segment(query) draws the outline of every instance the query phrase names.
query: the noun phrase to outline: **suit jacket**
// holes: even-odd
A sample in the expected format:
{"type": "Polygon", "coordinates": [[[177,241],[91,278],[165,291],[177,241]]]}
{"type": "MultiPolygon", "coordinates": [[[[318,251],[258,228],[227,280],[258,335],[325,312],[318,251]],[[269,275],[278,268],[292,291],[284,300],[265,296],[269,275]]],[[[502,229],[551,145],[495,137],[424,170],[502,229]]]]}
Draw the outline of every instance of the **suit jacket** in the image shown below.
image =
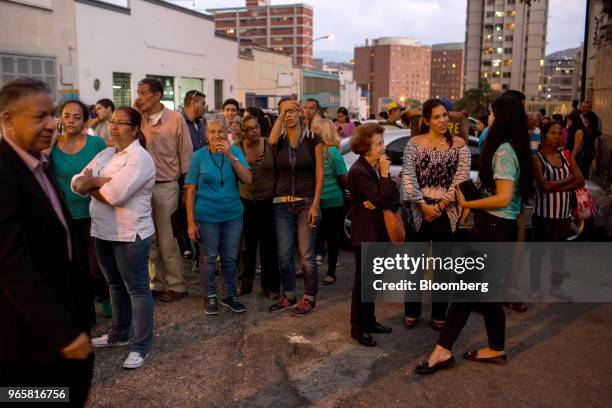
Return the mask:
{"type": "Polygon", "coordinates": [[[88,315],[92,298],[91,287],[87,271],[78,266],[75,247],[84,243],[78,242],[70,214],[54,177],[50,177],[62,205],[62,209],[71,234],[73,250],[72,261],[67,257],[66,230],[58,218],[50,202],[33,174],[13,149],[4,140],[0,140],[0,358],[0,367],[25,366],[57,363],[61,357],[60,350],[69,344],[82,332],[88,330],[88,315]]]}
{"type": "Polygon", "coordinates": [[[399,191],[394,181],[387,177],[379,178],[376,172],[362,155],[351,168],[348,174],[348,186],[351,196],[352,222],[351,229],[352,243],[353,247],[359,247],[362,242],[388,242],[389,240],[384,221],[383,210],[388,209],[395,211],[399,205],[399,191]],[[363,202],[370,201],[377,209],[371,210],[364,207],[363,202]]]}

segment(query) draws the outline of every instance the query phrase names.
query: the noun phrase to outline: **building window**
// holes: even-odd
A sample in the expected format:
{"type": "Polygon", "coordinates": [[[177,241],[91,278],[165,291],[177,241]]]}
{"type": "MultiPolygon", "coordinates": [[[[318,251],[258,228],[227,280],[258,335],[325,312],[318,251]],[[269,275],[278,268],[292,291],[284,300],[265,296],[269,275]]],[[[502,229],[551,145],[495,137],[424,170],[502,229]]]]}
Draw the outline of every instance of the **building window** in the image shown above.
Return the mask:
{"type": "Polygon", "coordinates": [[[43,81],[50,87],[53,98],[57,98],[57,79],[56,62],[55,58],[39,57],[22,55],[0,54],[0,87],[9,82],[19,77],[28,76],[43,81]]]}
{"type": "Polygon", "coordinates": [[[512,54],[512,48],[504,48],[504,53],[507,54],[512,54]]]}
{"type": "Polygon", "coordinates": [[[504,72],[503,74],[503,78],[511,78],[511,73],[509,72],[504,72]]]}
{"type": "Polygon", "coordinates": [[[215,79],[214,82],[214,93],[215,109],[220,109],[222,108],[223,100],[223,80],[215,79]]]}
{"type": "Polygon", "coordinates": [[[504,66],[508,67],[512,66],[512,59],[508,59],[510,60],[504,60],[503,63],[504,66]]]}
{"type": "Polygon", "coordinates": [[[132,106],[131,97],[131,73],[121,73],[113,72],[113,100],[116,106],[132,106]]]}
{"type": "Polygon", "coordinates": [[[493,17],[495,13],[492,11],[487,11],[486,13],[486,17],[488,18],[492,18],[493,17]]]}
{"type": "Polygon", "coordinates": [[[503,18],[504,16],[504,12],[502,11],[496,11],[495,14],[495,16],[499,18],[503,18]]]}
{"type": "Polygon", "coordinates": [[[506,36],[505,37],[505,41],[508,42],[512,42],[513,40],[513,35],[508,35],[506,36]]]}
{"type": "Polygon", "coordinates": [[[185,96],[188,91],[193,90],[200,91],[198,92],[204,93],[204,79],[198,78],[181,77],[180,82],[180,99],[179,104],[183,105],[185,96]]]}
{"type": "Polygon", "coordinates": [[[516,15],[516,11],[514,10],[510,10],[506,12],[506,16],[509,17],[515,17],[516,15]]]}
{"type": "Polygon", "coordinates": [[[507,4],[510,5],[515,5],[515,0],[507,0],[507,4]]]}

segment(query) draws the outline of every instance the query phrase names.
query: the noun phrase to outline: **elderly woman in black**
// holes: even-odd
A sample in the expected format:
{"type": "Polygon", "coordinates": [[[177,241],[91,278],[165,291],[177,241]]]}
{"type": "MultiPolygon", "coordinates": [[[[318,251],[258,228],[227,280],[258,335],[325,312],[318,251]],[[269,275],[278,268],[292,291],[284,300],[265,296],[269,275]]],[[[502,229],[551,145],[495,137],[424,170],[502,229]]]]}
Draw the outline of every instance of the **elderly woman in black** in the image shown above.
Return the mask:
{"type": "Polygon", "coordinates": [[[355,256],[355,279],[352,293],[351,312],[351,337],[358,341],[362,346],[373,347],[377,345],[376,341],[371,337],[369,333],[390,333],[391,329],[376,322],[374,302],[361,302],[361,242],[390,242],[382,213],[385,208],[395,210],[399,205],[399,194],[395,182],[390,178],[389,171],[390,162],[385,155],[385,148],[383,138],[384,129],[381,125],[371,123],[357,127],[350,142],[351,150],[360,156],[350,170],[348,176],[348,186],[351,196],[352,222],[352,244],[355,256]]]}

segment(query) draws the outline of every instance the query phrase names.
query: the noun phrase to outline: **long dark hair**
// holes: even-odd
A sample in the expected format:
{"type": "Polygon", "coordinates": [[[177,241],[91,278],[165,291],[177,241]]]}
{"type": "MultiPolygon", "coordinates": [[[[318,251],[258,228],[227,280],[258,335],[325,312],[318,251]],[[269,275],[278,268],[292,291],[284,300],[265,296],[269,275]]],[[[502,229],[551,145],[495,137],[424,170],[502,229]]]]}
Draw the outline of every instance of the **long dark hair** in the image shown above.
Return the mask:
{"type": "MultiPolygon", "coordinates": [[[[427,120],[431,120],[433,109],[440,106],[444,108],[448,114],[448,109],[442,100],[435,98],[427,100],[423,105],[422,110],[422,118],[427,120]]],[[[453,144],[453,136],[448,128],[444,135],[447,142],[451,148],[453,144]]],[[[424,120],[421,127],[421,133],[423,134],[429,132],[430,126],[426,124],[424,120]]]]}
{"type": "Polygon", "coordinates": [[[142,117],[140,113],[135,109],[129,106],[121,106],[115,111],[120,111],[126,114],[129,118],[129,120],[133,127],[137,127],[138,129],[136,136],[138,139],[142,147],[146,149],[146,139],[144,135],[141,130],[142,117]]]}
{"type": "Polygon", "coordinates": [[[525,204],[532,195],[534,190],[532,156],[529,141],[529,135],[527,127],[527,119],[524,108],[516,99],[510,96],[501,96],[492,103],[492,110],[495,118],[483,145],[480,158],[480,166],[479,175],[482,188],[494,194],[496,193],[495,181],[493,177],[493,156],[501,144],[509,142],[516,154],[519,162],[519,179],[517,184],[520,196],[525,204]]]}

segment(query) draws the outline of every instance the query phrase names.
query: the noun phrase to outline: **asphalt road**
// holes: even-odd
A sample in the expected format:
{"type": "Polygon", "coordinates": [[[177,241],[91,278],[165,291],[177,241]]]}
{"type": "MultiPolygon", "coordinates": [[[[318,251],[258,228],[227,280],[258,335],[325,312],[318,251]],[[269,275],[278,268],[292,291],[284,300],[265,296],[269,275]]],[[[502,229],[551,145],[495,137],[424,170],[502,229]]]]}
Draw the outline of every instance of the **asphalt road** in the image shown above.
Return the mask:
{"type": "MultiPolygon", "coordinates": [[[[425,318],[415,329],[408,331],[402,325],[403,305],[398,303],[377,304],[377,319],[393,328],[393,334],[377,335],[378,347],[369,349],[356,344],[349,336],[350,295],[353,273],[353,256],[342,252],[335,286],[321,286],[316,312],[299,319],[284,313],[271,314],[266,310],[270,303],[258,290],[242,298],[248,309],[246,313],[236,314],[224,308],[219,316],[205,316],[197,274],[189,274],[190,296],[168,305],[155,301],[154,345],[146,364],[133,372],[121,369],[128,350],[119,348],[97,350],[93,384],[88,407],[291,407],[311,406],[322,407],[568,407],[612,407],[612,365],[609,360],[612,349],[612,304],[570,304],[548,303],[533,305],[527,313],[519,314],[507,311],[507,349],[510,364],[503,366],[469,363],[461,359],[463,352],[487,345],[482,316],[473,314],[455,347],[456,367],[427,377],[413,375],[414,366],[428,355],[437,337],[425,318]]],[[[101,318],[94,335],[104,334],[111,320],[101,318]]],[[[426,318],[430,310],[427,305],[423,312],[426,318]]]]}

